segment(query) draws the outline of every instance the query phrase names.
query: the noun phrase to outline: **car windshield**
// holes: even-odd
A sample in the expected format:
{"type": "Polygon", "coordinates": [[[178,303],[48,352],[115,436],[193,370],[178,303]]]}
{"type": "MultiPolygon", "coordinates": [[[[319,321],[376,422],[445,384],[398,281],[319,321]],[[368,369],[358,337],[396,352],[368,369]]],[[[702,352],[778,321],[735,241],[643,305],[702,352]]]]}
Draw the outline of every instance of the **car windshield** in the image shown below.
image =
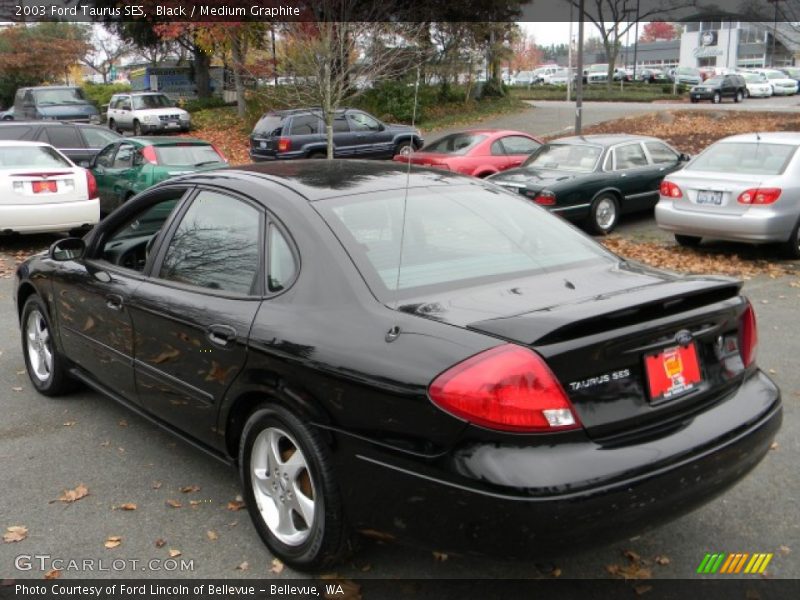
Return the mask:
{"type": "Polygon", "coordinates": [[[751,142],[727,142],[714,144],[692,161],[684,170],[689,171],[720,172],[725,173],[734,172],[747,174],[768,175],[777,175],[782,174],[795,152],[798,146],[785,144],[760,143],[755,139],[751,142]]]}
{"type": "Polygon", "coordinates": [[[765,74],[768,79],[786,79],[787,77],[785,74],[779,71],[766,71],[765,74]]]}
{"type": "Polygon", "coordinates": [[[742,75],[746,82],[751,83],[758,83],[763,81],[763,79],[758,75],[754,73],[743,73],[742,75]]]}
{"type": "Polygon", "coordinates": [[[545,144],[537,149],[525,162],[522,166],[527,167],[554,170],[561,170],[581,172],[589,172],[593,171],[602,152],[601,147],[585,144],[545,144]]]}
{"type": "Polygon", "coordinates": [[[25,167],[48,168],[53,167],[62,168],[66,167],[71,169],[72,165],[52,148],[47,146],[4,146],[0,148],[0,169],[25,167]]]}
{"type": "Polygon", "coordinates": [[[281,134],[283,120],[280,116],[274,115],[265,115],[256,124],[253,132],[255,135],[266,136],[277,136],[281,134]]]}
{"type": "Polygon", "coordinates": [[[35,97],[39,105],[54,105],[85,104],[86,102],[82,92],[79,88],[55,88],[51,89],[45,89],[35,90],[35,97]]]}
{"type": "Polygon", "coordinates": [[[684,75],[699,75],[699,71],[696,70],[691,68],[678,68],[676,72],[679,74],[684,75]]]}
{"type": "Polygon", "coordinates": [[[714,77],[707,79],[705,82],[704,81],[705,85],[718,85],[722,83],[724,78],[720,77],[714,77]]]}
{"type": "Polygon", "coordinates": [[[133,96],[133,109],[136,110],[163,108],[170,108],[174,106],[174,104],[166,95],[160,94],[148,94],[150,95],[137,96],[133,96]]]}
{"type": "Polygon", "coordinates": [[[590,72],[607,72],[608,68],[608,64],[594,64],[596,65],[591,65],[588,70],[590,72]]]}
{"type": "Polygon", "coordinates": [[[471,186],[448,185],[408,190],[407,197],[403,190],[318,201],[313,204],[332,228],[376,296],[385,303],[400,298],[528,276],[579,265],[617,260],[600,246],[536,205],[515,194],[471,186]]]}
{"type": "Polygon", "coordinates": [[[172,146],[155,146],[158,164],[170,166],[201,166],[225,162],[221,155],[210,145],[176,145],[172,146]]]}
{"type": "Polygon", "coordinates": [[[446,136],[427,145],[421,149],[421,152],[441,153],[448,154],[461,155],[465,154],[472,148],[487,137],[484,135],[465,133],[459,133],[446,136]]]}

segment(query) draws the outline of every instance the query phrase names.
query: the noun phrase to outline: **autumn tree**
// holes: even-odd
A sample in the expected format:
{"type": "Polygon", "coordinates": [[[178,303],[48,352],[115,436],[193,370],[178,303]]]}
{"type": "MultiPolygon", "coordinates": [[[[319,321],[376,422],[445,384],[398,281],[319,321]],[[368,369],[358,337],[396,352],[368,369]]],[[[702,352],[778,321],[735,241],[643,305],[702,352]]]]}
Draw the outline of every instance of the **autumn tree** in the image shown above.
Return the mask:
{"type": "Polygon", "coordinates": [[[534,36],[525,36],[517,35],[513,40],[511,44],[511,50],[512,54],[509,63],[509,68],[511,72],[516,73],[523,70],[532,70],[542,62],[543,52],[536,44],[534,36]]]}
{"type": "Polygon", "coordinates": [[[15,25],[0,29],[0,100],[5,104],[12,102],[16,88],[54,81],[62,81],[70,67],[78,63],[88,50],[86,29],[79,25],[54,22],[31,25],[15,25]]]}
{"type": "Polygon", "coordinates": [[[89,43],[87,53],[81,58],[81,62],[95,71],[102,77],[103,83],[108,83],[109,74],[113,66],[132,52],[132,45],[122,39],[113,32],[97,26],[94,30],[89,43]]]}
{"type": "Polygon", "coordinates": [[[645,42],[666,41],[675,39],[678,35],[675,27],[672,23],[663,21],[653,21],[644,25],[642,33],[639,39],[640,42],[645,42]]]}

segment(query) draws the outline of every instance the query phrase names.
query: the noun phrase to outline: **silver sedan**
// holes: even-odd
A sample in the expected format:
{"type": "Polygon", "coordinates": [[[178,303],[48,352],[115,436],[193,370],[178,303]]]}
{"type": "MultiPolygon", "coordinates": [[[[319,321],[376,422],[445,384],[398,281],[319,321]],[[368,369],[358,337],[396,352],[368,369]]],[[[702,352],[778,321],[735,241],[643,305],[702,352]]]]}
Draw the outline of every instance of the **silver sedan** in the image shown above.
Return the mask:
{"type": "Polygon", "coordinates": [[[710,146],[681,170],[667,176],[660,186],[660,198],[655,210],[656,221],[660,228],[673,232],[679,245],[695,246],[704,238],[753,243],[783,243],[788,256],[800,259],[800,153],[796,152],[800,144],[800,133],[778,132],[744,134],[725,138],[710,146]]]}

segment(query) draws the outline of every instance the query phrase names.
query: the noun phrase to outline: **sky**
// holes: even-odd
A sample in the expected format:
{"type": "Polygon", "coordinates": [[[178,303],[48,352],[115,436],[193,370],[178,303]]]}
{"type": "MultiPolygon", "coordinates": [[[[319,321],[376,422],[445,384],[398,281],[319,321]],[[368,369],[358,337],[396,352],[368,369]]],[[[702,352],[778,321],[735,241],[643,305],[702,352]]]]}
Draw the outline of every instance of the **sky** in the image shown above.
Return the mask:
{"type": "MultiPolygon", "coordinates": [[[[535,37],[537,44],[548,46],[552,44],[567,43],[569,36],[569,22],[519,22],[518,24],[531,35],[535,37]]],[[[593,37],[599,37],[598,31],[595,25],[587,22],[584,27],[584,40],[593,37]]],[[[573,37],[577,38],[578,23],[573,23],[573,37]]],[[[632,28],[630,33],[631,43],[633,42],[634,33],[632,28]]],[[[640,34],[642,27],[646,22],[642,21],[639,26],[640,34]]]]}

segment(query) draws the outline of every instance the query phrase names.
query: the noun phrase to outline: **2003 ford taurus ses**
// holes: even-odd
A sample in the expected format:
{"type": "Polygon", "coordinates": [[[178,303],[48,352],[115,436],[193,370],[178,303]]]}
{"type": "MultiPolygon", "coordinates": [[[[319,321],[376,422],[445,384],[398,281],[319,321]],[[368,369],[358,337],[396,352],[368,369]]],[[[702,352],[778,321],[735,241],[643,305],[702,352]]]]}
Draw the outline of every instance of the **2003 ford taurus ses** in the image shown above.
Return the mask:
{"type": "Polygon", "coordinates": [[[342,558],[351,531],[368,528],[450,549],[519,555],[542,553],[626,535],[683,514],[725,491],[762,460],[781,423],[780,391],[755,365],[757,334],[753,309],[733,279],[673,275],[622,260],[529,200],[487,183],[445,172],[358,161],[302,161],[199,173],[161,183],[120,207],[83,239],[65,238],[18,267],[16,291],[25,360],[32,383],[45,395],[62,394],[79,380],[239,467],[247,506],[259,533],[273,553],[298,568],[314,568],[342,558]]]}

